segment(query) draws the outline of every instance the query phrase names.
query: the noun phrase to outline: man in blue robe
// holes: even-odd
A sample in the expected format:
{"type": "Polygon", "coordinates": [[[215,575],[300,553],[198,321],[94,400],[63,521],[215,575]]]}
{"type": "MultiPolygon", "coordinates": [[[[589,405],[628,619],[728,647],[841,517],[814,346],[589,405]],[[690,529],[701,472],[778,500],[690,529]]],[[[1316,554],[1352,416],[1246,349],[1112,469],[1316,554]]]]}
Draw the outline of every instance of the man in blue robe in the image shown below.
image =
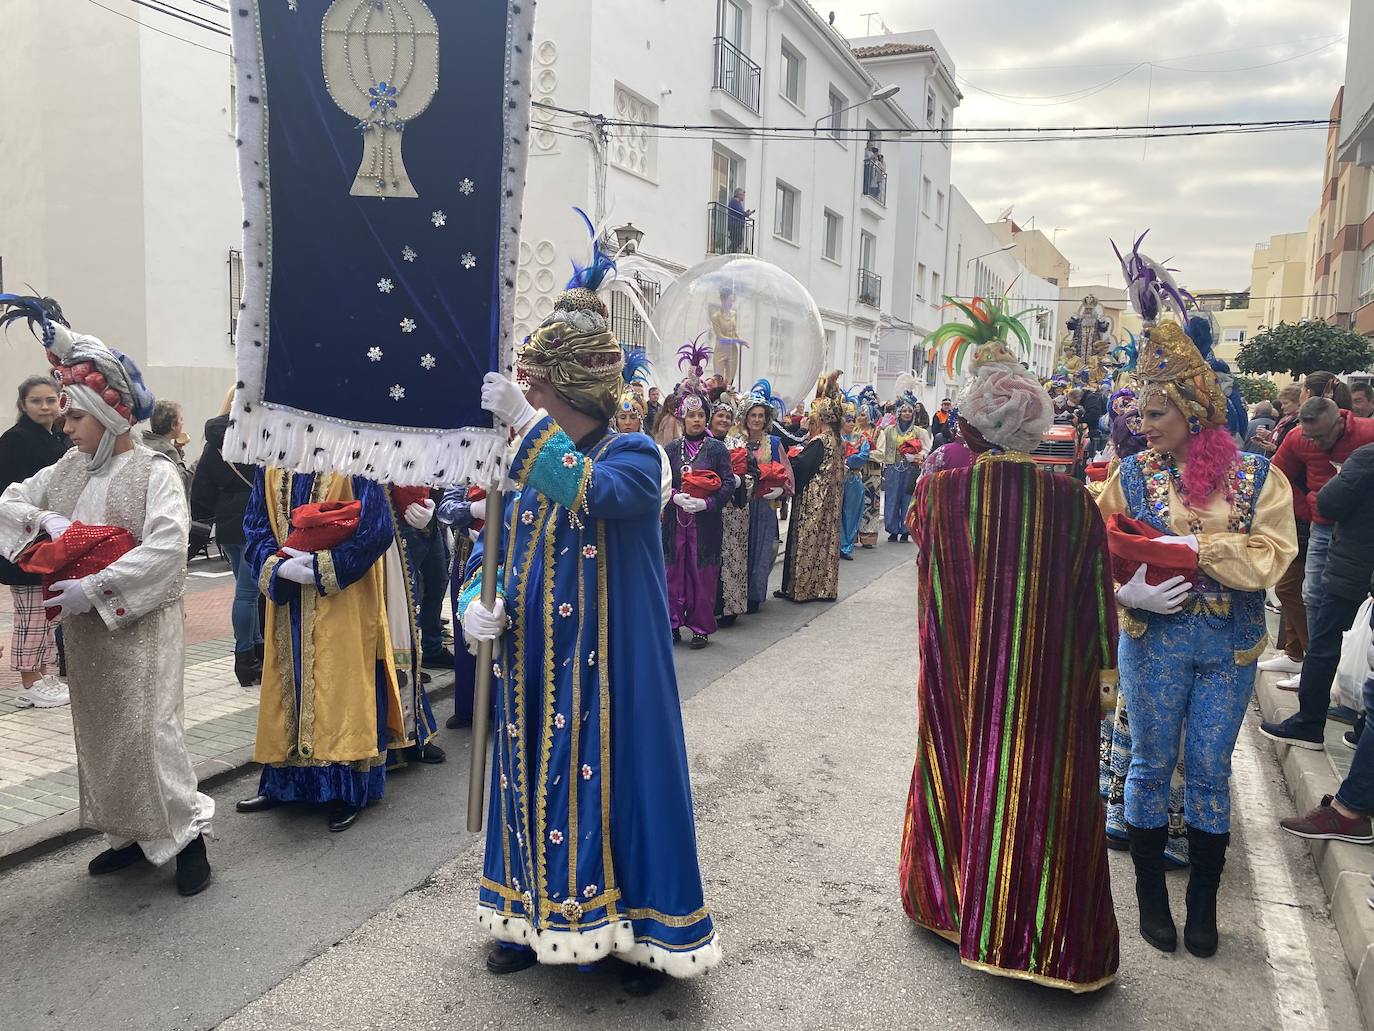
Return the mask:
{"type": "Polygon", "coordinates": [[[652,440],[641,434],[610,434],[607,428],[618,398],[623,357],[600,298],[581,286],[561,295],[551,315],[519,352],[519,371],[530,383],[528,399],[504,376],[488,374],[482,404],[514,431],[517,443],[509,474],[521,491],[505,505],[499,596],[492,611],[480,603],[482,544],[475,547],[458,607],[468,643],[494,639],[494,746],[485,861],[478,904],[479,923],[500,943],[486,961],[492,973],[510,973],[539,963],[587,965],[610,957],[626,962],[625,991],[646,995],[666,976],[692,977],[715,965],[721,953],[701,885],[680,703],[673,664],[660,530],[661,458],[652,440]]]}

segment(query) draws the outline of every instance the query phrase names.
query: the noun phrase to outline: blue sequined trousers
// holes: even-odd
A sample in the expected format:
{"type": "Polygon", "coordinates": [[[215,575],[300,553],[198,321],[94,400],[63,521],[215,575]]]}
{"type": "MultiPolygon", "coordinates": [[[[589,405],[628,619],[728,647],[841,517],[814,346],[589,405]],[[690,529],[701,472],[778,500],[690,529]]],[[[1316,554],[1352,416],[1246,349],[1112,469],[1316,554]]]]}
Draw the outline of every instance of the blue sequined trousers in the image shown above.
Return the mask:
{"type": "Polygon", "coordinates": [[[1177,763],[1181,737],[1186,778],[1184,809],[1187,824],[1211,834],[1227,833],[1230,828],[1230,790],[1231,756],[1253,691],[1256,669],[1254,663],[1241,667],[1236,665],[1232,633],[1219,633],[1197,614],[1182,613],[1171,616],[1150,615],[1146,632],[1138,639],[1122,634],[1119,645],[1120,686],[1131,718],[1132,756],[1125,791],[1125,813],[1128,823],[1144,828],[1164,827],[1169,821],[1168,807],[1171,777],[1177,763]]]}

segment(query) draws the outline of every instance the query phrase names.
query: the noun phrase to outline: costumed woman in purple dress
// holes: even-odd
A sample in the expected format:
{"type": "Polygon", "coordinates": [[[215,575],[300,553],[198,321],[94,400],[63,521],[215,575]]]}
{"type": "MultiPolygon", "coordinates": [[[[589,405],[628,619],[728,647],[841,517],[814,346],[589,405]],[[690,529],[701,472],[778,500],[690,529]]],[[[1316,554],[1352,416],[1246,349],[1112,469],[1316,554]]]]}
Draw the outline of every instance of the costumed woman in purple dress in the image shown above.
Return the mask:
{"type": "Polygon", "coordinates": [[[736,488],[729,453],[724,444],[707,433],[708,392],[702,378],[710,351],[698,343],[684,346],[679,352],[681,365],[688,368],[688,378],[678,387],[676,417],[683,421],[683,434],[665,445],[673,477],[673,495],[662,516],[664,553],[667,570],[669,613],[674,642],[680,641],[683,626],[692,633],[691,648],[702,649],[716,630],[715,605],[719,582],[723,531],[722,514],[736,488]],[[688,490],[693,473],[714,473],[720,478],[713,493],[701,498],[688,490]]]}

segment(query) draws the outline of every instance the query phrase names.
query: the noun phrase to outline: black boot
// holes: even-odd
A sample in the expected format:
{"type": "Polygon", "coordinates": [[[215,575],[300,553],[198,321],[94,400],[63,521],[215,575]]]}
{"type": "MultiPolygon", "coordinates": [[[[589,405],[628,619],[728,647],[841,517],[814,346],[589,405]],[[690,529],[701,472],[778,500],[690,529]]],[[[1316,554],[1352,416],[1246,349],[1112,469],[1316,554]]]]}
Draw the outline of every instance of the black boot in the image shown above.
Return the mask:
{"type": "Polygon", "coordinates": [[[178,893],[184,896],[192,896],[205,889],[211,878],[211,870],[206,853],[204,835],[199,835],[176,856],[176,873],[175,880],[178,893]]]}
{"type": "Polygon", "coordinates": [[[1136,874],[1136,892],[1139,910],[1140,933],[1147,942],[1161,951],[1174,952],[1177,945],[1177,930],[1171,914],[1165,875],[1164,851],[1168,834],[1167,826],[1145,829],[1128,824],[1130,851],[1136,874]]]}
{"type": "Polygon", "coordinates": [[[1229,833],[1212,834],[1190,826],[1188,830],[1191,870],[1187,891],[1187,913],[1184,938],[1187,951],[1198,957],[1211,957],[1217,952],[1218,934],[1216,923],[1216,900],[1230,837],[1229,833]]]}
{"type": "Polygon", "coordinates": [[[257,660],[255,650],[234,651],[234,673],[240,685],[246,688],[261,684],[261,667],[257,660]]]}
{"type": "Polygon", "coordinates": [[[98,855],[89,862],[88,871],[91,876],[101,876],[121,870],[145,860],[145,856],[138,842],[134,842],[120,849],[108,849],[98,855]]]}
{"type": "Polygon", "coordinates": [[[500,976],[516,973],[533,967],[538,962],[535,954],[531,949],[509,947],[498,944],[487,954],[486,967],[490,973],[500,976]]]}

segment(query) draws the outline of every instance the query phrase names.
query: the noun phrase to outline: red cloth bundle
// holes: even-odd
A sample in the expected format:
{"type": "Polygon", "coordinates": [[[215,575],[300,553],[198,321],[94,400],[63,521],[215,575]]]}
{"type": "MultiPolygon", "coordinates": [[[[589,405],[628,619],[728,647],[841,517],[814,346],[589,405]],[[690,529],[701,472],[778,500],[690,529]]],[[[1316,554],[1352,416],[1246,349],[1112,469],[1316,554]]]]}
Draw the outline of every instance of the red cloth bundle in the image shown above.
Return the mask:
{"type": "Polygon", "coordinates": [[[1114,513],[1106,520],[1107,542],[1112,558],[1113,577],[1119,583],[1129,582],[1142,564],[1147,566],[1146,583],[1157,585],[1176,576],[1191,580],[1197,576],[1198,556],[1187,544],[1160,544],[1155,540],[1165,535],[1148,524],[1120,513],[1114,513]]]}
{"type": "Polygon", "coordinates": [[[695,498],[706,500],[721,489],[721,480],[718,474],[709,470],[693,470],[682,477],[682,491],[695,498]]]}
{"type": "Polygon", "coordinates": [[[730,456],[732,471],[735,475],[743,477],[747,471],[748,465],[748,449],[742,447],[730,449],[730,456]]]}
{"type": "MultiPolygon", "coordinates": [[[[473,486],[468,489],[467,499],[470,504],[479,501],[485,500],[487,496],[487,492],[482,488],[477,486],[473,486]]],[[[471,530],[478,533],[482,532],[485,525],[485,520],[473,520],[471,526],[471,530]]]]}
{"type": "Polygon", "coordinates": [[[1088,481],[1097,482],[1105,482],[1109,474],[1110,463],[1106,462],[1092,462],[1086,468],[1086,473],[1088,481]]]}
{"type": "MultiPolygon", "coordinates": [[[[54,541],[44,540],[30,545],[20,556],[17,563],[25,572],[41,575],[45,602],[55,596],[52,585],[63,580],[79,579],[98,573],[135,547],[137,542],[129,531],[119,527],[85,524],[74,521],[59,540],[54,541]]],[[[52,609],[46,611],[48,621],[56,618],[60,610],[52,609]]]]}
{"type": "Polygon", "coordinates": [[[899,455],[904,458],[911,455],[920,455],[923,450],[923,445],[919,438],[913,437],[902,441],[898,448],[899,455]]]}
{"type": "Polygon", "coordinates": [[[804,449],[804,445],[795,445],[788,449],[787,453],[789,460],[794,460],[800,456],[804,449]]]}
{"type": "Polygon", "coordinates": [[[334,501],[299,506],[292,512],[291,519],[293,527],[278,555],[285,558],[285,548],[308,552],[332,549],[353,536],[360,522],[362,503],[356,500],[348,502],[334,501]]]}
{"type": "Polygon", "coordinates": [[[411,504],[422,504],[430,497],[430,491],[428,487],[406,487],[392,486],[391,493],[397,512],[403,515],[411,504]]]}
{"type": "Polygon", "coordinates": [[[787,469],[779,462],[764,462],[759,467],[759,476],[754,493],[757,498],[779,487],[786,488],[788,480],[787,469]]]}

